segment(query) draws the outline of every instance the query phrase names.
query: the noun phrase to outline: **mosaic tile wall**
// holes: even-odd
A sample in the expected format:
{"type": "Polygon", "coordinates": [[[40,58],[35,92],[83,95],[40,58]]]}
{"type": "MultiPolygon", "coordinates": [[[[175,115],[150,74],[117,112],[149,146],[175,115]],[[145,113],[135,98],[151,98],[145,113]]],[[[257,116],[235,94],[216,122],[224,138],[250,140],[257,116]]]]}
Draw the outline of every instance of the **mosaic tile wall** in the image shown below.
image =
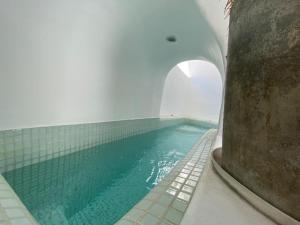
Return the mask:
{"type": "Polygon", "coordinates": [[[144,133],[154,130],[176,125],[186,122],[185,119],[180,118],[172,119],[165,119],[153,118],[151,119],[146,119],[128,120],[86,124],[70,125],[33,128],[20,129],[0,131],[0,173],[54,158],[98,145],[122,139],[127,137],[144,133]]]}

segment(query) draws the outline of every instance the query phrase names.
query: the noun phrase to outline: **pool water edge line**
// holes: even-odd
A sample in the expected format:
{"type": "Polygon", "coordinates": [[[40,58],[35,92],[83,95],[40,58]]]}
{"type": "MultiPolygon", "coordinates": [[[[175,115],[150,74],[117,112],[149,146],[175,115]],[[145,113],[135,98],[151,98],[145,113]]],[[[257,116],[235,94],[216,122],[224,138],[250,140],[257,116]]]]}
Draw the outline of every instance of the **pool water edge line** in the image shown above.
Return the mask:
{"type": "Polygon", "coordinates": [[[13,189],[7,182],[5,178],[0,173],[0,192],[4,192],[5,196],[1,195],[0,198],[0,222],[1,224],[10,225],[20,224],[29,225],[37,225],[39,224],[30,212],[19,198],[18,196],[13,189]]]}
{"type": "MultiPolygon", "coordinates": [[[[37,225],[39,224],[35,219],[30,212],[19,198],[13,189],[7,182],[5,178],[0,173],[0,192],[5,191],[10,194],[7,196],[0,196],[0,222],[3,222],[8,225],[20,224],[33,225],[37,225]],[[8,200],[15,205],[12,206],[8,205],[2,201],[8,200]],[[14,213],[11,212],[16,209],[19,212],[14,211],[14,213]],[[9,214],[8,210],[12,210],[9,214]]],[[[178,163],[162,181],[163,181],[171,177],[172,173],[177,175],[180,173],[175,169],[180,167],[184,168],[184,164],[188,164],[191,160],[195,159],[193,157],[197,152],[199,160],[204,160],[204,162],[202,166],[203,170],[209,156],[209,152],[212,148],[216,137],[216,129],[210,129],[203,134],[196,142],[193,146],[188,152],[186,156],[178,163]],[[199,152],[199,147],[201,143],[203,145],[201,151],[201,155],[199,152]],[[205,160],[203,159],[203,155],[205,155],[205,160]]],[[[201,177],[202,173],[199,176],[194,190],[189,201],[190,203],[192,196],[201,177]]],[[[197,165],[194,165],[194,169],[198,169],[197,165]]],[[[152,189],[152,191],[158,187],[161,182],[157,186],[152,189]]],[[[193,170],[190,175],[197,172],[193,170]]]]}
{"type": "Polygon", "coordinates": [[[100,145],[124,139],[129,137],[146,133],[182,124],[198,125],[208,128],[206,129],[216,128],[216,126],[208,121],[197,120],[189,118],[157,118],[143,119],[111,121],[100,123],[90,123],[70,125],[26,128],[6,130],[0,131],[0,149],[4,154],[0,155],[0,174],[30,165],[38,163],[50,159],[56,158],[100,145]]]}
{"type": "Polygon", "coordinates": [[[146,225],[150,224],[171,225],[179,225],[184,217],[186,211],[187,211],[197,187],[200,182],[201,178],[210,156],[209,152],[211,151],[217,135],[217,129],[210,129],[198,139],[183,159],[179,161],[171,171],[145,196],[124,215],[115,225],[146,225]],[[189,180],[195,178],[193,175],[197,175],[197,179],[195,179],[194,183],[189,180]],[[165,198],[169,196],[169,202],[164,202],[165,198]],[[161,210],[158,212],[154,210],[160,207],[161,210]],[[187,177],[182,173],[188,173],[187,177]],[[174,184],[179,186],[175,187],[174,184]],[[191,172],[185,172],[189,170],[191,172]]]}
{"type": "Polygon", "coordinates": [[[239,195],[255,208],[263,214],[275,222],[280,224],[281,225],[300,225],[300,221],[298,221],[292,217],[277,208],[257,195],[234,178],[222,168],[215,158],[215,152],[220,150],[220,148],[216,148],[218,149],[214,149],[211,153],[211,158],[213,166],[213,167],[217,173],[225,182],[228,186],[229,186],[239,195]]]}

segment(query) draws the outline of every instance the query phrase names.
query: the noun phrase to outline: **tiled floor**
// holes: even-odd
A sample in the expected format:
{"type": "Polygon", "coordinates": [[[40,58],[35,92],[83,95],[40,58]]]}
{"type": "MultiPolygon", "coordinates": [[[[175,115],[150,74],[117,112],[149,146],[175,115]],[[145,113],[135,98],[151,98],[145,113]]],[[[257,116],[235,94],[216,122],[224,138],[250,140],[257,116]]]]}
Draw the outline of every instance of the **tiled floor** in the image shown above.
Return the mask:
{"type": "Polygon", "coordinates": [[[36,221],[34,219],[19,199],[16,195],[12,189],[7,183],[4,178],[0,174],[0,225],[37,225],[36,221]]]}
{"type": "Polygon", "coordinates": [[[211,129],[195,144],[191,150],[183,160],[175,166],[175,168],[167,175],[165,179],[161,182],[142,200],[119,221],[116,225],[176,225],[180,224],[186,210],[191,200],[201,176],[212,146],[214,142],[217,130],[211,129]]]}

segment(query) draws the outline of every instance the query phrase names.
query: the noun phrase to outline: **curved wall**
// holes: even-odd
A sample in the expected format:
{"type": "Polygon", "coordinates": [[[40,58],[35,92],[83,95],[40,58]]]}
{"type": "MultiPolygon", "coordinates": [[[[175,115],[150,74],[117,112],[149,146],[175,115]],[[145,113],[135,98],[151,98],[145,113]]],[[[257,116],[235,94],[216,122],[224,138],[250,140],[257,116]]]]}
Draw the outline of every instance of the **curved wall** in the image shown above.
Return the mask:
{"type": "Polygon", "coordinates": [[[214,63],[223,75],[225,68],[226,38],[228,21],[224,19],[224,1],[215,0],[207,1],[156,0],[152,1],[140,0],[122,1],[100,0],[43,0],[13,1],[5,0],[0,2],[0,26],[1,30],[0,45],[0,130],[16,128],[92,122],[136,118],[159,117],[161,97],[164,81],[169,70],[179,62],[190,59],[203,58],[214,63]],[[168,35],[177,35],[177,43],[165,42],[168,35]]]}
{"type": "Polygon", "coordinates": [[[228,59],[228,71],[226,81],[226,95],[224,117],[223,165],[226,170],[241,183],[258,195],[279,209],[300,221],[300,103],[300,19],[299,15],[300,7],[300,0],[291,0],[287,2],[279,0],[269,0],[251,1],[235,0],[234,7],[231,14],[228,59]]]}

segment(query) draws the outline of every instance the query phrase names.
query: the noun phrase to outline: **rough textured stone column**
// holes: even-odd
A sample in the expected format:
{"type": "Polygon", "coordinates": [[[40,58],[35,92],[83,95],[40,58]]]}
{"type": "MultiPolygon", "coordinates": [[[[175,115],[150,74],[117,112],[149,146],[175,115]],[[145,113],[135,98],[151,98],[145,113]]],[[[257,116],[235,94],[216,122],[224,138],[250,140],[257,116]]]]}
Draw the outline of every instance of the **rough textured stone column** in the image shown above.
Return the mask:
{"type": "Polygon", "coordinates": [[[225,102],[223,138],[223,167],[234,177],[255,193],[273,205],[296,219],[300,221],[300,0],[235,0],[231,15],[229,42],[228,65],[225,102]]]}

